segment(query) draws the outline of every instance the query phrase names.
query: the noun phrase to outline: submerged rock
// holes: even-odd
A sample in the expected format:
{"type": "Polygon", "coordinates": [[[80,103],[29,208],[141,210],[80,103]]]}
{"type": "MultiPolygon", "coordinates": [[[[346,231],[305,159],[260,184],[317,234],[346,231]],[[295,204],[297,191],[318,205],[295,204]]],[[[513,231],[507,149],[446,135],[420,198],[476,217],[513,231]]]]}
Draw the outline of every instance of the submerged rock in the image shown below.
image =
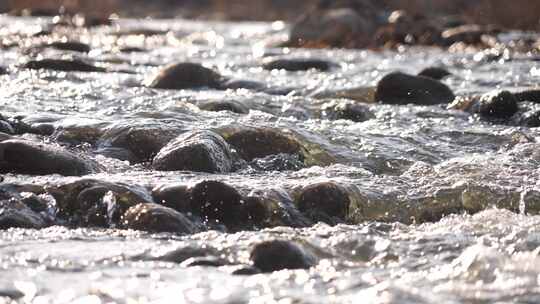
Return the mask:
{"type": "Polygon", "coordinates": [[[303,147],[297,140],[283,132],[274,129],[266,128],[244,128],[223,137],[233,147],[243,159],[250,161],[256,158],[262,158],[271,155],[283,153],[286,154],[298,154],[303,162],[303,147]]]}
{"type": "Polygon", "coordinates": [[[39,60],[32,60],[26,63],[23,67],[30,69],[45,69],[61,71],[69,71],[92,72],[106,72],[105,68],[95,66],[80,60],[76,59],[69,60],[63,59],[43,59],[39,60]]]}
{"type": "Polygon", "coordinates": [[[242,198],[236,189],[224,183],[217,181],[202,181],[194,186],[191,191],[192,195],[191,200],[191,209],[197,214],[208,220],[214,220],[225,224],[226,225],[238,225],[241,212],[242,198]]]}
{"type": "Polygon", "coordinates": [[[514,93],[515,98],[520,102],[527,101],[535,103],[540,103],[540,89],[531,89],[533,90],[528,90],[520,92],[514,93]]]}
{"type": "Polygon", "coordinates": [[[485,118],[503,119],[507,119],[517,113],[518,109],[518,101],[514,95],[508,91],[504,91],[494,90],[496,91],[489,92],[480,96],[464,97],[457,98],[447,107],[450,109],[457,109],[478,114],[485,118]]]}
{"type": "Polygon", "coordinates": [[[112,183],[90,179],[81,179],[74,182],[54,187],[49,187],[48,192],[56,199],[58,210],[58,215],[66,220],[70,223],[78,225],[98,227],[115,227],[120,221],[121,216],[131,207],[141,203],[153,203],[152,197],[144,188],[116,183],[112,183]]]}
{"type": "Polygon", "coordinates": [[[149,82],[149,87],[160,89],[187,89],[203,87],[215,88],[219,88],[223,80],[222,76],[213,70],[205,67],[197,63],[184,62],[170,65],[161,70],[157,76],[149,82]]]}
{"type": "Polygon", "coordinates": [[[98,144],[103,147],[111,146],[117,148],[123,148],[130,152],[135,157],[134,162],[144,162],[152,160],[158,152],[174,138],[181,134],[182,130],[175,128],[167,128],[160,126],[139,126],[112,128],[103,134],[98,144]]]}
{"type": "Polygon", "coordinates": [[[250,258],[254,266],[262,271],[267,273],[269,272],[278,271],[286,269],[307,269],[315,265],[315,259],[303,250],[301,247],[294,243],[288,241],[276,240],[268,241],[257,244],[251,251],[250,258]]]}
{"type": "Polygon", "coordinates": [[[39,229],[45,227],[46,223],[42,217],[31,209],[21,202],[15,199],[11,199],[7,200],[0,200],[0,230],[12,228],[24,228],[39,229]]]}
{"type": "Polygon", "coordinates": [[[13,134],[15,133],[15,129],[11,126],[11,124],[4,120],[1,120],[1,116],[0,119],[0,132],[8,134],[13,134]]]}
{"type": "Polygon", "coordinates": [[[194,171],[214,173],[219,172],[230,172],[232,168],[232,155],[228,144],[224,141],[222,137],[215,133],[210,131],[197,131],[184,134],[173,140],[160,150],[153,160],[152,165],[155,169],[165,171],[187,170],[194,171]]]}
{"type": "Polygon", "coordinates": [[[183,234],[191,234],[197,232],[197,227],[187,218],[182,214],[173,209],[156,204],[148,203],[142,203],[129,208],[122,218],[122,227],[129,229],[139,230],[153,232],[169,232],[183,234]]]}
{"type": "Polygon", "coordinates": [[[349,214],[350,203],[351,203],[349,196],[345,190],[340,186],[332,182],[323,182],[304,187],[299,196],[296,203],[299,210],[315,220],[319,220],[330,224],[334,224],[345,221],[349,214]]]}
{"type": "Polygon", "coordinates": [[[78,176],[92,173],[96,171],[95,165],[73,153],[59,147],[39,143],[35,143],[25,140],[11,139],[0,142],[0,172],[6,172],[24,174],[46,175],[51,174],[57,174],[69,176],[78,176]]]}
{"type": "Polygon", "coordinates": [[[9,73],[8,72],[7,68],[6,68],[2,66],[0,66],[0,75],[4,75],[9,73]]]}
{"type": "Polygon", "coordinates": [[[305,58],[297,58],[285,59],[287,58],[273,59],[271,58],[266,60],[263,64],[263,68],[266,70],[276,70],[299,71],[306,71],[312,69],[314,69],[322,71],[326,71],[337,65],[329,61],[319,59],[305,58]]]}
{"type": "Polygon", "coordinates": [[[399,72],[394,72],[383,77],[378,83],[375,95],[375,100],[383,103],[404,105],[405,104],[432,105],[447,103],[453,101],[455,97],[452,91],[444,84],[436,80],[427,77],[410,75],[399,72]]]}
{"type": "Polygon", "coordinates": [[[323,112],[323,117],[327,119],[333,120],[342,119],[350,120],[356,122],[363,122],[375,118],[375,115],[370,111],[368,107],[354,102],[330,102],[324,104],[321,108],[323,112]]]}
{"type": "Polygon", "coordinates": [[[450,75],[451,75],[451,73],[445,69],[440,67],[428,67],[419,72],[418,76],[422,76],[430,78],[437,80],[440,80],[450,75]]]}
{"type": "Polygon", "coordinates": [[[249,109],[240,102],[232,101],[208,101],[206,102],[202,102],[196,105],[202,110],[218,112],[221,111],[228,111],[239,114],[245,114],[249,113],[249,109]]]}
{"type": "Polygon", "coordinates": [[[262,158],[258,158],[254,159],[249,163],[251,167],[257,170],[266,171],[296,171],[302,169],[306,167],[302,160],[300,159],[299,155],[292,154],[278,153],[280,154],[269,155],[262,158]]]}
{"type": "Polygon", "coordinates": [[[155,187],[152,191],[152,196],[154,201],[165,206],[176,210],[180,212],[190,212],[191,195],[191,190],[187,185],[181,184],[174,184],[170,185],[163,185],[155,187]]]}

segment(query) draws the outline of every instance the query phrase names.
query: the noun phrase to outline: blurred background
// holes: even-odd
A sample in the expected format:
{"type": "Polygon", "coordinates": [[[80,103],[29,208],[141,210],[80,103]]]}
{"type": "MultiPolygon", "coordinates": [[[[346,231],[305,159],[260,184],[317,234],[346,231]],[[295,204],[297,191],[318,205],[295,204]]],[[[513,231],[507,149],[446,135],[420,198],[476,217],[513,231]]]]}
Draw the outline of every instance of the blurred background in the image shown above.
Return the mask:
{"type": "Polygon", "coordinates": [[[530,30],[538,30],[540,26],[540,0],[424,0],[337,0],[333,1],[315,0],[0,0],[0,11],[4,13],[34,15],[55,15],[61,7],[66,13],[81,13],[98,17],[103,17],[114,13],[122,17],[139,17],[172,18],[176,17],[219,20],[259,20],[263,21],[278,20],[293,21],[317,5],[348,6],[360,4],[373,9],[373,14],[400,9],[404,9],[411,13],[430,17],[454,15],[466,18],[467,22],[482,24],[495,24],[503,27],[530,30]]]}

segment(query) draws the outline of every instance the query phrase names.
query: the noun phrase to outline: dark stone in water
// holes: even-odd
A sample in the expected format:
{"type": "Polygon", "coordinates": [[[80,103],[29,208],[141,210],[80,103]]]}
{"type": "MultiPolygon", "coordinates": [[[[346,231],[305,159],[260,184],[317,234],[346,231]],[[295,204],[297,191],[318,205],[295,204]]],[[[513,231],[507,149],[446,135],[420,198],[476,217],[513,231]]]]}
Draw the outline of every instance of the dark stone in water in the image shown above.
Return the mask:
{"type": "Polygon", "coordinates": [[[45,69],[61,71],[68,71],[91,72],[106,72],[105,68],[95,66],[80,60],[76,59],[69,60],[63,59],[43,59],[39,60],[32,60],[26,63],[23,67],[30,69],[45,69]]]}
{"type": "Polygon", "coordinates": [[[428,67],[419,72],[418,76],[422,76],[430,78],[437,80],[440,80],[452,74],[444,68],[436,67],[428,67]]]}
{"type": "Polygon", "coordinates": [[[142,48],[136,47],[122,47],[124,48],[120,48],[119,51],[125,53],[139,53],[146,52],[146,50],[142,48]]]}
{"type": "Polygon", "coordinates": [[[235,113],[241,114],[245,114],[249,113],[249,109],[242,104],[238,102],[234,101],[209,101],[207,102],[203,102],[199,104],[198,105],[198,106],[201,110],[218,112],[219,111],[229,111],[235,113]]]}
{"type": "Polygon", "coordinates": [[[230,274],[234,275],[253,275],[261,273],[261,272],[258,268],[251,266],[243,266],[245,267],[241,267],[235,270],[230,274]]]}
{"type": "Polygon", "coordinates": [[[269,155],[263,158],[258,158],[254,159],[250,162],[250,166],[256,170],[265,171],[297,171],[306,167],[305,164],[301,161],[299,156],[295,154],[291,154],[279,153],[280,154],[269,155]]]}
{"type": "Polygon", "coordinates": [[[264,204],[264,201],[257,197],[249,196],[243,199],[243,203],[244,202],[242,207],[243,213],[242,217],[246,219],[252,224],[259,227],[263,227],[266,223],[266,222],[270,215],[268,210],[264,204]]]}
{"type": "Polygon", "coordinates": [[[331,102],[322,106],[323,113],[325,118],[333,120],[342,119],[350,120],[356,122],[363,122],[376,117],[366,106],[352,102],[331,102]]]}
{"type": "Polygon", "coordinates": [[[78,176],[92,173],[96,171],[89,161],[84,160],[75,154],[61,148],[50,145],[30,142],[25,140],[12,139],[0,142],[0,172],[8,172],[12,173],[40,175],[57,174],[69,176],[78,176]]]}
{"type": "Polygon", "coordinates": [[[276,271],[287,269],[307,269],[315,265],[314,259],[301,248],[298,245],[288,241],[276,240],[271,241],[267,241],[256,245],[251,252],[250,258],[254,266],[266,273],[276,271]]]}
{"type": "Polygon", "coordinates": [[[519,125],[520,125],[533,128],[540,127],[540,111],[529,111],[522,114],[519,120],[519,125]]]}
{"type": "Polygon", "coordinates": [[[100,139],[100,146],[110,146],[119,148],[123,148],[131,152],[135,158],[135,162],[143,162],[150,161],[164,146],[181,133],[181,130],[150,126],[139,126],[141,127],[118,128],[114,128],[106,132],[100,139]]]}
{"type": "Polygon", "coordinates": [[[55,198],[58,208],[58,215],[72,223],[78,225],[102,227],[110,227],[118,224],[122,215],[131,207],[141,203],[153,203],[152,198],[145,188],[140,187],[109,183],[92,179],[81,179],[74,182],[54,187],[49,187],[48,192],[55,198]]]}
{"type": "Polygon", "coordinates": [[[277,130],[265,128],[246,128],[235,132],[230,135],[225,137],[225,139],[239,154],[245,160],[250,161],[256,158],[262,158],[271,155],[283,153],[286,154],[298,154],[303,162],[303,148],[301,144],[293,138],[277,130]]]}
{"type": "Polygon", "coordinates": [[[42,217],[21,202],[15,199],[9,199],[0,201],[0,230],[12,228],[26,228],[39,229],[45,227],[46,224],[42,217]]]}
{"type": "Polygon", "coordinates": [[[300,211],[306,214],[315,220],[319,220],[330,224],[334,224],[346,220],[349,214],[350,203],[350,199],[346,191],[340,186],[332,182],[322,182],[305,187],[301,192],[296,203],[300,211]]]}
{"type": "Polygon", "coordinates": [[[394,72],[383,77],[379,82],[376,89],[375,100],[383,103],[404,105],[405,104],[432,105],[447,103],[451,102],[455,97],[452,91],[444,84],[436,80],[427,77],[410,75],[399,72],[394,72]]]}
{"type": "Polygon", "coordinates": [[[152,196],[154,201],[165,206],[176,210],[180,212],[190,212],[191,193],[190,189],[185,185],[163,185],[157,187],[152,190],[152,196]]]}
{"type": "Polygon", "coordinates": [[[532,89],[534,90],[528,90],[516,93],[514,93],[515,98],[520,102],[527,101],[535,103],[540,103],[540,89],[536,90],[532,89]]]}
{"type": "Polygon", "coordinates": [[[488,35],[493,34],[498,30],[490,26],[484,26],[472,24],[464,25],[448,29],[442,32],[441,36],[443,40],[443,44],[448,46],[458,42],[462,42],[468,44],[482,44],[482,35],[488,35]]]}
{"type": "Polygon", "coordinates": [[[485,94],[481,96],[477,102],[473,104],[470,111],[473,113],[477,113],[485,117],[506,119],[512,116],[517,113],[518,109],[517,100],[513,94],[507,91],[494,91],[485,94]]]}
{"type": "Polygon", "coordinates": [[[223,80],[222,76],[213,70],[205,67],[197,63],[184,62],[170,65],[166,67],[150,82],[149,86],[158,89],[187,89],[204,87],[215,88],[219,88],[223,80]]]}
{"type": "Polygon", "coordinates": [[[236,189],[224,183],[217,181],[202,181],[194,186],[192,189],[191,209],[196,213],[208,220],[215,220],[223,223],[226,225],[237,225],[240,217],[242,204],[241,202],[242,198],[236,189]]]}
{"type": "Polygon", "coordinates": [[[182,214],[172,209],[157,204],[147,203],[142,203],[128,209],[122,218],[122,225],[124,228],[138,230],[153,232],[167,232],[187,234],[197,233],[197,227],[187,218],[182,214]]]}
{"type": "Polygon", "coordinates": [[[198,131],[186,133],[168,143],[154,158],[152,164],[155,169],[165,171],[185,170],[214,173],[218,172],[222,173],[231,171],[232,167],[232,157],[229,145],[225,142],[221,136],[210,131],[198,131]]]}
{"type": "Polygon", "coordinates": [[[0,75],[4,75],[9,73],[8,72],[7,68],[0,66],[0,75]]]}
{"type": "Polygon", "coordinates": [[[54,42],[50,44],[46,45],[53,48],[55,48],[53,49],[72,51],[86,53],[90,52],[91,49],[89,45],[84,43],[71,41],[73,42],[54,42]]]}
{"type": "Polygon", "coordinates": [[[7,122],[3,120],[0,120],[0,132],[10,134],[14,134],[15,132],[14,128],[7,122]]]}
{"type": "Polygon", "coordinates": [[[197,266],[210,267],[218,267],[226,265],[227,263],[221,259],[214,257],[191,257],[193,258],[189,258],[181,263],[181,266],[186,267],[193,267],[197,266]]]}
{"type": "Polygon", "coordinates": [[[284,58],[280,59],[272,59],[266,60],[262,67],[266,70],[276,70],[299,71],[306,71],[312,69],[314,69],[322,71],[326,71],[336,65],[331,62],[319,59],[303,58],[294,58],[289,59],[284,58]]]}

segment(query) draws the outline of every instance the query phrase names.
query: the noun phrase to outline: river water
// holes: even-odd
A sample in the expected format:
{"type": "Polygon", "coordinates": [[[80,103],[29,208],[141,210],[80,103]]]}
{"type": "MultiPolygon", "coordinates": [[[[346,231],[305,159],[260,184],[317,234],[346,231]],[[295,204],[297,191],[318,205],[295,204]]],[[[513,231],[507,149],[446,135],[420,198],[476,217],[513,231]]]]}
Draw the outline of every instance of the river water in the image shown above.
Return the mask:
{"type": "MultiPolygon", "coordinates": [[[[0,231],[0,303],[536,303],[540,302],[540,237],[539,130],[510,123],[494,123],[458,110],[447,110],[445,106],[408,106],[365,104],[375,116],[364,122],[327,119],[321,112],[322,103],[341,101],[333,97],[337,91],[374,86],[387,72],[399,70],[413,74],[428,66],[444,66],[453,73],[443,81],[458,95],[483,93],[496,89],[516,91],[537,86],[540,81],[540,63],[535,55],[520,55],[494,60],[474,52],[449,52],[434,48],[409,47],[393,51],[288,49],[264,47],[286,35],[288,28],[284,23],[217,23],[176,20],[118,20],[111,26],[53,32],[53,36],[32,36],[52,23],[49,18],[18,18],[1,16],[0,33],[3,44],[18,44],[0,51],[0,62],[12,72],[1,77],[0,105],[3,116],[22,116],[27,123],[53,126],[55,134],[36,138],[50,143],[77,133],[101,138],[95,143],[74,142],[70,148],[99,163],[102,172],[83,177],[148,189],[169,183],[192,184],[205,179],[225,181],[243,194],[265,192],[293,198],[303,186],[325,181],[340,183],[350,194],[352,211],[347,223],[334,226],[319,223],[307,228],[275,227],[252,231],[228,232],[213,230],[192,235],[154,234],[129,230],[53,226],[42,229],[11,229],[0,231]],[[245,168],[229,174],[208,174],[188,172],[160,172],[102,155],[101,151],[108,146],[103,134],[135,126],[184,131],[204,129],[226,130],[240,126],[269,127],[297,138],[308,150],[309,166],[298,170],[276,171],[245,168]],[[266,90],[156,90],[143,85],[164,64],[181,61],[201,62],[228,77],[264,83],[266,90]],[[293,240],[314,256],[318,264],[308,270],[283,270],[267,274],[233,275],[234,271],[248,264],[251,247],[269,239],[293,240]],[[76,56],[108,69],[107,73],[39,71],[18,68],[32,56],[53,57],[76,56]],[[268,56],[309,57],[333,61],[337,66],[326,72],[312,70],[301,72],[267,71],[261,68],[262,61],[268,56]],[[83,54],[51,49],[31,49],[51,38],[78,39],[93,46],[91,53],[83,54]],[[250,110],[248,114],[202,111],[196,105],[214,100],[238,101],[250,110]],[[193,252],[222,262],[220,267],[188,266],[182,257],[193,252]],[[138,47],[140,52],[120,52],[121,47],[138,47]]],[[[50,186],[75,182],[81,177],[5,175],[3,184],[50,186]]],[[[522,112],[540,110],[537,104],[524,102],[519,105],[522,112]]],[[[526,33],[512,33],[507,39],[526,33]]]]}

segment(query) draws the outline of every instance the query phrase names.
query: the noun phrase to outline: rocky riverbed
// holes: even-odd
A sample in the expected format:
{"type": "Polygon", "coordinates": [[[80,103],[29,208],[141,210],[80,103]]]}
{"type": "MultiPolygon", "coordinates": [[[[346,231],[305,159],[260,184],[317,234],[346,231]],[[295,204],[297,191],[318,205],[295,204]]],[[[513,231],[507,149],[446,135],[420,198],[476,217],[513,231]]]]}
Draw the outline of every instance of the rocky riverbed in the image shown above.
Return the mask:
{"type": "MultiPolygon", "coordinates": [[[[240,23],[121,19],[93,27],[79,27],[75,19],[0,16],[0,173],[0,303],[355,303],[362,301],[369,303],[534,303],[538,301],[540,191],[538,182],[540,107],[540,41],[537,33],[463,28],[448,42],[420,46],[399,40],[377,49],[318,49],[294,48],[294,28],[284,23],[240,23]]],[[[319,47],[317,39],[308,47],[319,47]]]]}

